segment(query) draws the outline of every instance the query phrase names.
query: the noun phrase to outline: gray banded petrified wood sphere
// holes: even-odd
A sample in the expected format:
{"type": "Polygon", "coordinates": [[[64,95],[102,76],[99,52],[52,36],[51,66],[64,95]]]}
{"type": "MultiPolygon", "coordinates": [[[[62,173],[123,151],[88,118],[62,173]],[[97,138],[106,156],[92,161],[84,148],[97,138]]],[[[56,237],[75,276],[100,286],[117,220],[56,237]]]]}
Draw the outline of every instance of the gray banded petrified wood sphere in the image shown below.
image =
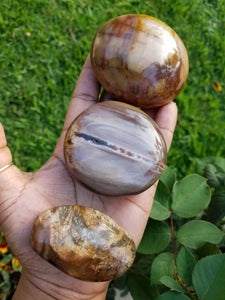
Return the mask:
{"type": "Polygon", "coordinates": [[[137,194],[149,188],[159,177],[164,170],[167,157],[167,151],[164,139],[157,125],[149,116],[139,109],[133,106],[123,103],[115,101],[106,101],[91,106],[77,117],[71,125],[65,137],[64,150],[65,159],[69,170],[72,176],[90,189],[100,194],[115,196],[137,194]]]}
{"type": "Polygon", "coordinates": [[[107,92],[115,96],[122,101],[144,108],[161,106],[173,100],[180,92],[183,88],[187,79],[189,68],[188,55],[185,47],[182,41],[172,28],[163,22],[153,17],[139,14],[129,14],[120,16],[110,20],[101,26],[96,34],[92,44],[91,53],[91,61],[97,77],[99,81],[107,92]]]}
{"type": "Polygon", "coordinates": [[[118,225],[108,216],[90,207],[77,206],[60,206],[44,211],[36,220],[33,227],[30,238],[30,242],[33,249],[43,258],[67,274],[85,281],[106,281],[111,280],[121,275],[132,265],[135,255],[135,245],[131,237],[118,225]]]}

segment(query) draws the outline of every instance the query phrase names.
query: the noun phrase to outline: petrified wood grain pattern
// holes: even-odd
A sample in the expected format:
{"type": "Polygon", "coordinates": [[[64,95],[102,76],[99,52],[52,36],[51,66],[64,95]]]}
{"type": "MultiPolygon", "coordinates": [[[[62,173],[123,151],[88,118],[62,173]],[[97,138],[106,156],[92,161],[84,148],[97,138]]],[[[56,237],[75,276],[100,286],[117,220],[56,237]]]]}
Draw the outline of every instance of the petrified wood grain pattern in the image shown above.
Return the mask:
{"type": "Polygon", "coordinates": [[[64,148],[64,152],[67,165],[73,177],[81,182],[90,189],[100,194],[117,196],[135,194],[142,192],[152,185],[159,177],[165,168],[167,153],[165,141],[156,123],[145,113],[133,106],[123,103],[115,101],[108,101],[93,105],[76,118],[70,127],[65,138],[64,148]]]}
{"type": "Polygon", "coordinates": [[[93,41],[91,52],[91,60],[98,79],[106,91],[114,95],[124,102],[138,106],[148,108],[163,105],[173,100],[181,91],[187,79],[189,66],[187,52],[183,43],[177,34],[165,23],[155,18],[144,15],[133,14],[120,16],[109,21],[102,26],[97,33],[93,41]]]}
{"type": "Polygon", "coordinates": [[[33,249],[43,258],[64,272],[71,276],[87,281],[107,281],[119,276],[125,272],[132,264],[135,256],[135,246],[131,237],[118,225],[109,217],[102,213],[89,207],[77,206],[60,206],[48,210],[42,213],[36,220],[31,233],[30,242],[33,249]]]}

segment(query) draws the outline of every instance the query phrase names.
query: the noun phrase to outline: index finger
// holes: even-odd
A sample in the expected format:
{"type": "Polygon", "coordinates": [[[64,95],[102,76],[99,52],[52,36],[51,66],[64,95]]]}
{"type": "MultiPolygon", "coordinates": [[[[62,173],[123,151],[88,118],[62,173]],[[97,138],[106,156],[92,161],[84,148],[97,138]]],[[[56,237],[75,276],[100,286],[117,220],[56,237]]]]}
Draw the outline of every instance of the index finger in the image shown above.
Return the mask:
{"type": "Polygon", "coordinates": [[[81,72],[74,90],[66,116],[62,132],[54,152],[54,156],[59,157],[63,162],[64,158],[63,149],[63,145],[66,133],[69,127],[75,118],[82,112],[90,106],[97,103],[99,97],[100,89],[100,85],[96,77],[92,67],[90,59],[90,55],[88,55],[81,72]]]}
{"type": "Polygon", "coordinates": [[[177,123],[177,113],[178,115],[177,107],[175,103],[176,102],[171,102],[161,107],[160,107],[155,116],[155,121],[159,127],[163,135],[166,142],[167,148],[167,150],[169,150],[173,137],[175,128],[177,123]]]}
{"type": "Polygon", "coordinates": [[[75,118],[83,111],[93,104],[97,103],[99,97],[100,89],[100,85],[96,77],[90,61],[90,55],[88,55],[88,56],[83,67],[72,96],[72,97],[67,113],[65,120],[64,126],[64,130],[67,130],[70,125],[75,118]]]}

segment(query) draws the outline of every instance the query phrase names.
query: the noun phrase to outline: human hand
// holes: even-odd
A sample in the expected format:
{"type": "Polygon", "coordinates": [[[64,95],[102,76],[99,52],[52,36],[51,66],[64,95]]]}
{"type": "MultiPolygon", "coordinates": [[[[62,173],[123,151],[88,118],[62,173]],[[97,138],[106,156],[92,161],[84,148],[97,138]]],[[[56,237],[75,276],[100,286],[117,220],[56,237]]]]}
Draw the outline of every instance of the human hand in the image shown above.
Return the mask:
{"type": "MultiPolygon", "coordinates": [[[[88,56],[73,94],[72,99],[66,117],[63,130],[52,156],[42,168],[35,173],[26,173],[19,170],[12,162],[11,152],[6,145],[6,140],[3,128],[0,123],[0,171],[0,207],[0,225],[15,256],[19,259],[23,268],[20,281],[14,296],[15,300],[22,299],[30,300],[67,299],[105,299],[109,282],[86,282],[70,277],[54,267],[38,256],[32,249],[29,244],[30,231],[37,216],[45,210],[52,207],[62,205],[80,205],[92,207],[101,211],[110,216],[132,236],[137,247],[141,239],[149,216],[157,184],[140,194],[132,196],[114,197],[104,196],[93,193],[71,178],[66,167],[63,152],[63,145],[66,132],[73,119],[80,113],[98,100],[100,91],[100,86],[95,76],[88,56]],[[2,168],[9,165],[4,171],[2,168]]],[[[171,143],[176,122],[177,112],[175,103],[170,103],[160,108],[145,111],[155,120],[164,136],[168,150],[171,143]]],[[[105,95],[105,100],[109,95],[105,95]]]]}

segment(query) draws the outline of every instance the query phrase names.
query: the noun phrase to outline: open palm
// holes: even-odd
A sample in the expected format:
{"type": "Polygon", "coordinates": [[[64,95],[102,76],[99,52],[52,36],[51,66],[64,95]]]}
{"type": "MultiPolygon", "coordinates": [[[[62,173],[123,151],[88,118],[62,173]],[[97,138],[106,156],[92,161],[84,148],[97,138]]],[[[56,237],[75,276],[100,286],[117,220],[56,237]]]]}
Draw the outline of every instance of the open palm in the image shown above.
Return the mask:
{"type": "MultiPolygon", "coordinates": [[[[145,192],[135,196],[115,197],[102,196],[91,192],[72,179],[66,168],[63,153],[63,144],[67,128],[76,116],[89,106],[97,102],[99,97],[100,87],[92,69],[89,57],[88,57],[78,81],[67,114],[63,130],[52,156],[48,161],[39,171],[32,173],[24,173],[13,165],[0,173],[0,225],[13,252],[20,261],[23,267],[21,279],[14,297],[16,299],[88,299],[104,299],[107,291],[108,283],[96,283],[84,282],[68,276],[46,262],[33,251],[29,244],[29,236],[34,221],[39,214],[48,208],[60,205],[82,205],[95,208],[110,216],[120,225],[129,232],[137,246],[141,239],[149,216],[156,187],[156,184],[145,192]]],[[[176,106],[173,102],[158,109],[147,111],[153,117],[160,127],[166,141],[168,149],[171,143],[177,115],[176,106]]],[[[13,161],[7,145],[3,129],[0,123],[0,169],[13,161]]]]}

